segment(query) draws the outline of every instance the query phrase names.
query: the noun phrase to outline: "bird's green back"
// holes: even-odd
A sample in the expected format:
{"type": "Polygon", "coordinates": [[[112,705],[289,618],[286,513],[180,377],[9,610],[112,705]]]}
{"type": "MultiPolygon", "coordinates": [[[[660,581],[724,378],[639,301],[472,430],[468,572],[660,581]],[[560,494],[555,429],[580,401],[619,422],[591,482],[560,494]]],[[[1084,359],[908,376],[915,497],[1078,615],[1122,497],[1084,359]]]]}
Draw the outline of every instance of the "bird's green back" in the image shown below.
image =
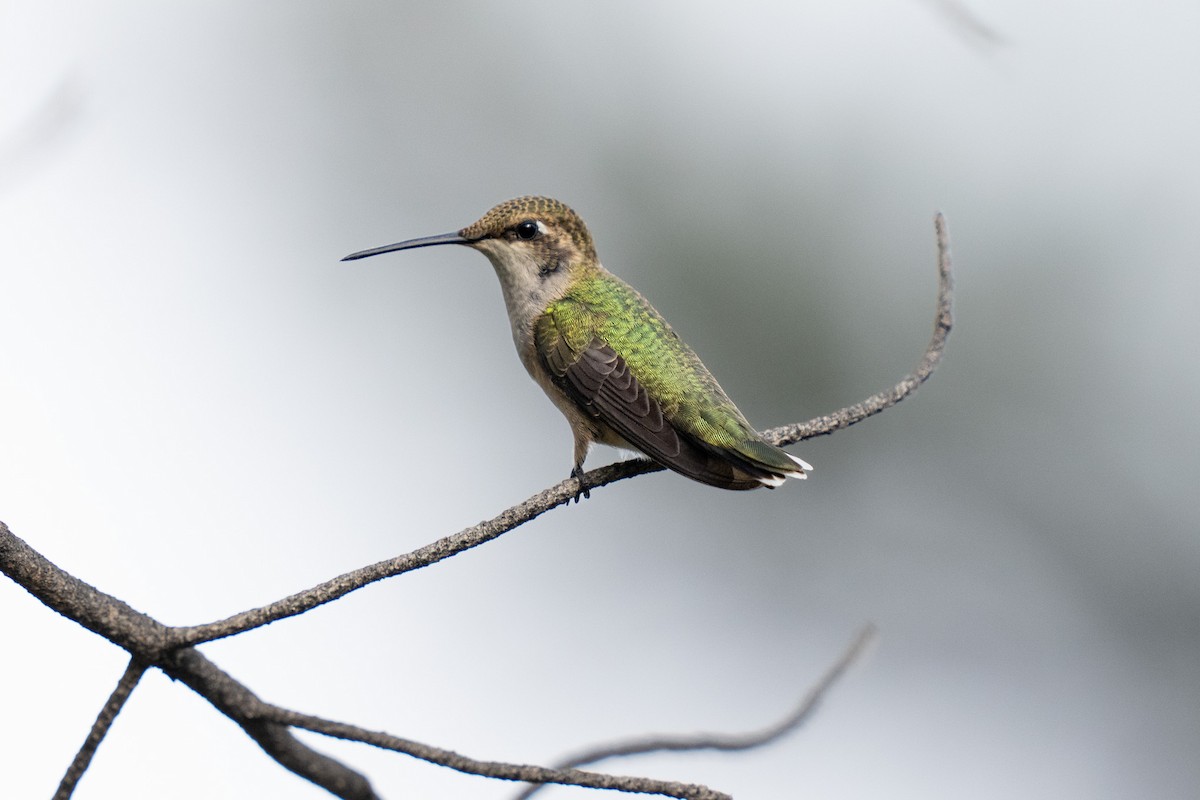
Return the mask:
{"type": "MultiPolygon", "coordinates": [[[[562,298],[552,303],[537,328],[537,346],[542,353],[564,344],[577,355],[597,341],[610,347],[625,361],[635,378],[660,405],[673,427],[715,447],[741,450],[750,441],[758,441],[758,435],[696,355],[674,332],[658,312],[635,289],[600,267],[585,270],[562,298]]],[[[761,453],[746,453],[761,459],[761,453]]]]}

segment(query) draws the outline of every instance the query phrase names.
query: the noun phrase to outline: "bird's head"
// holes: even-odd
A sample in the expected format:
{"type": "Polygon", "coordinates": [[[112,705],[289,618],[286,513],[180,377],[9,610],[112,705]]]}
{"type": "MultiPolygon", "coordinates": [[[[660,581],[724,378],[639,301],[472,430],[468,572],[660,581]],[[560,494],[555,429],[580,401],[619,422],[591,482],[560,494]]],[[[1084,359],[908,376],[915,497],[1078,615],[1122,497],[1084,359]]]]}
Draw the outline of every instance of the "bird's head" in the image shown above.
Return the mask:
{"type": "Polygon", "coordinates": [[[409,240],[352,254],[342,260],[352,260],[400,250],[447,244],[465,245],[483,253],[489,258],[506,287],[534,290],[542,284],[562,283],[579,267],[596,264],[596,256],[591,237],[582,219],[571,209],[559,201],[547,197],[527,196],[512,199],[495,206],[474,223],[456,232],[409,240]]]}

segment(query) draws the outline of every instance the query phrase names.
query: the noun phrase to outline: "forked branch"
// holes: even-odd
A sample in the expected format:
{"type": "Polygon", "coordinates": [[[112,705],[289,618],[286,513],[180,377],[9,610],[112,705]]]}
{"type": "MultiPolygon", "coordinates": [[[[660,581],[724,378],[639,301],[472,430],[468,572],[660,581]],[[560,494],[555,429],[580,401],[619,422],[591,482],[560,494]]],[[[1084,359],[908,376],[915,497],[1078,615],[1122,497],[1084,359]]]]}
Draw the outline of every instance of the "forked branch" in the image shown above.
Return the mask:
{"type": "MultiPolygon", "coordinates": [[[[154,666],[190,687],[238,724],[279,764],[346,800],[373,800],[377,796],[364,776],[295,739],[290,728],[301,728],[402,752],[456,770],[508,780],[565,784],[702,800],[716,800],[727,796],[702,786],[588,772],[574,768],[607,757],[666,749],[743,749],[774,740],[806,719],[811,707],[859,651],[861,639],[814,690],[811,699],[775,727],[742,736],[665,737],[630,742],[577,755],[559,769],[469,759],[454,752],[280,708],[264,702],[195,649],[195,645],[241,633],[304,612],[382,579],[434,564],[492,540],[551,509],[569,502],[582,488],[595,489],[623,479],[662,469],[649,462],[635,459],[585,473],[581,482],[571,478],[530,498],[494,518],[403,555],[341,575],[305,591],[216,622],[189,627],[169,627],[63,571],[0,524],[0,570],[49,607],[130,652],[131,663],[103,709],[54,797],[67,799],[144,670],[154,666]]],[[[915,391],[939,365],[952,323],[952,273],[945,220],[936,216],[939,288],[933,337],[916,370],[888,390],[826,416],[766,431],[764,436],[778,445],[788,444],[838,431],[891,407],[915,391]]]]}
{"type": "MultiPolygon", "coordinates": [[[[611,758],[641,755],[658,752],[692,752],[706,750],[729,752],[743,751],[761,747],[776,741],[799,727],[809,719],[829,691],[849,668],[857,661],[875,636],[874,625],[867,625],[858,634],[843,654],[810,689],[795,709],[779,721],[760,730],[741,733],[700,733],[688,735],[654,735],[629,739],[589,748],[568,756],[555,764],[554,770],[574,769],[611,758]]],[[[515,796],[513,800],[526,800],[547,784],[532,784],[515,796]]]]}

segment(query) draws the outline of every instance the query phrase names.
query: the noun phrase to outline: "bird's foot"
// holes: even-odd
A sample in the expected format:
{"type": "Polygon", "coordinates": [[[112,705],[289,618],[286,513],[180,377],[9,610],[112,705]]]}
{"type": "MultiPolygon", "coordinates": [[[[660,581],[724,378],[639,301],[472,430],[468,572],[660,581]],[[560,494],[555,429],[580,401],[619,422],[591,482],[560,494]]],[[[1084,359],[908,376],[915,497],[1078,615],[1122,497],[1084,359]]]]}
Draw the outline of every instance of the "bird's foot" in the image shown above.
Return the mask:
{"type": "Polygon", "coordinates": [[[590,498],[590,490],[584,484],[584,473],[581,465],[576,464],[571,471],[571,477],[575,478],[579,483],[579,488],[574,497],[575,503],[579,503],[581,498],[590,498]]]}

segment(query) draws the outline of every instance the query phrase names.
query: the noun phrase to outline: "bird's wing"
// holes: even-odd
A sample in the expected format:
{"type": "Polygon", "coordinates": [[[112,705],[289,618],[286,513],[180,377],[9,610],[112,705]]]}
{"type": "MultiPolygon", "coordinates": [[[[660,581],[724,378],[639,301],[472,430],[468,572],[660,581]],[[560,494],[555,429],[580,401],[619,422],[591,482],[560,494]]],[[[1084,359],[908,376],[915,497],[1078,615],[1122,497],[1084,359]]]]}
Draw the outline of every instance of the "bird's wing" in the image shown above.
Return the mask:
{"type": "Polygon", "coordinates": [[[553,346],[540,352],[557,385],[584,411],[609,425],[631,444],[657,460],[666,461],[679,456],[681,449],[679,434],[666,419],[660,405],[635,378],[624,360],[610,347],[594,339],[582,352],[572,351],[565,337],[558,337],[553,346]]]}
{"type": "Polygon", "coordinates": [[[660,464],[703,483],[733,489],[750,489],[764,484],[758,470],[748,471],[731,463],[728,458],[705,447],[688,433],[678,430],[664,414],[661,406],[636,379],[623,358],[608,345],[594,337],[581,346],[579,338],[574,342],[559,329],[551,313],[540,317],[535,330],[537,351],[554,382],[583,412],[605,423],[629,443],[660,464]]]}

